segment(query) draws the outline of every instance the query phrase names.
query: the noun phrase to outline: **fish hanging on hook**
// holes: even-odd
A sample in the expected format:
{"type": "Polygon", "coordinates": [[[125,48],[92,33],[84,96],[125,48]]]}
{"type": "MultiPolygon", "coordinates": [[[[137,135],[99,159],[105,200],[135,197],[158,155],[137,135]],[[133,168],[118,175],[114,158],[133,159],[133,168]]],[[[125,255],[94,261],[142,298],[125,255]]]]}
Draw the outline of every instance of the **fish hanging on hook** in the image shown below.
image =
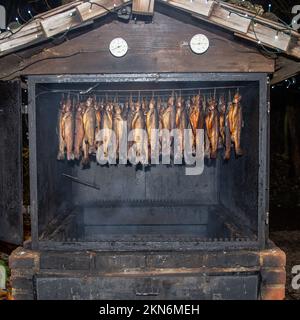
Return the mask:
{"type": "Polygon", "coordinates": [[[234,144],[234,145],[236,156],[241,156],[243,155],[243,151],[241,147],[241,134],[243,122],[242,109],[242,107],[240,102],[242,98],[238,91],[234,96],[233,100],[228,113],[229,125],[230,132],[231,136],[231,139],[234,144]]]}

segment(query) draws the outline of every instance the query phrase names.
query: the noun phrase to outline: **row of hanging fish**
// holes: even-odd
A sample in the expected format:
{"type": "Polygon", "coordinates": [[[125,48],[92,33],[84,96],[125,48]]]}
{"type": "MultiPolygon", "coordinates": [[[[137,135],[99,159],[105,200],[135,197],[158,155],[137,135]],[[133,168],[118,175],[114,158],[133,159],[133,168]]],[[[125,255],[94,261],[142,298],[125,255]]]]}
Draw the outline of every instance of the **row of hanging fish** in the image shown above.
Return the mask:
{"type": "MultiPolygon", "coordinates": [[[[220,96],[218,100],[212,97],[207,100],[199,94],[185,100],[180,96],[174,97],[173,95],[169,97],[167,103],[162,102],[159,96],[156,100],[153,96],[149,102],[145,99],[140,102],[133,102],[132,97],[125,103],[97,101],[95,97],[89,97],[85,102],[73,101],[69,98],[62,99],[59,110],[58,128],[59,144],[58,160],[81,160],[84,166],[89,164],[91,154],[95,154],[98,147],[97,134],[101,129],[110,129],[115,132],[117,144],[121,139],[126,124],[128,133],[133,129],[144,129],[150,138],[152,129],[165,129],[169,130],[178,129],[182,137],[185,129],[191,129],[193,134],[191,143],[194,149],[196,145],[196,129],[203,129],[205,140],[205,156],[215,160],[219,149],[224,148],[224,159],[229,161],[233,145],[236,156],[243,156],[241,145],[241,134],[243,123],[241,100],[241,95],[237,92],[232,100],[228,99],[227,104],[224,96],[220,96]]],[[[149,155],[153,150],[153,142],[148,138],[149,155]]],[[[107,151],[109,140],[109,136],[102,143],[107,151]]],[[[142,138],[137,134],[132,140],[136,141],[142,138]]],[[[181,150],[183,150],[183,138],[179,140],[181,150]]]]}

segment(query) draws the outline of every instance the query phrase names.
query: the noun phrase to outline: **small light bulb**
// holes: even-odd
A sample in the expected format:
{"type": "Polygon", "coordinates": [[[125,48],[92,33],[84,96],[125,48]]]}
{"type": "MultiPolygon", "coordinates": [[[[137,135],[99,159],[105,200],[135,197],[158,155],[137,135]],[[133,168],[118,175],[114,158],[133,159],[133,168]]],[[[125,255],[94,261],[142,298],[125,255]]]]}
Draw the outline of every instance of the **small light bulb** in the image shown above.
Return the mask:
{"type": "Polygon", "coordinates": [[[275,40],[278,40],[279,37],[278,32],[277,32],[275,36],[275,40]]]}
{"type": "Polygon", "coordinates": [[[261,44],[261,42],[262,41],[258,40],[258,44],[261,44]]]}
{"type": "Polygon", "coordinates": [[[227,18],[229,19],[231,15],[231,12],[229,12],[227,18]]]}

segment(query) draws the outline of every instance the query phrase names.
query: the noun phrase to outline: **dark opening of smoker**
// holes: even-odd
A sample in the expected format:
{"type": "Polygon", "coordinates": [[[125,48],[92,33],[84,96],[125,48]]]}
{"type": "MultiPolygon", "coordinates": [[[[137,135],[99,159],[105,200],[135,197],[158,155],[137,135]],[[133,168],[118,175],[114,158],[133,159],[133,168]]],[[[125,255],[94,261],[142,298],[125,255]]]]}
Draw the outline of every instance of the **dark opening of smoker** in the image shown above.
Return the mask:
{"type": "Polygon", "coordinates": [[[36,170],[37,184],[38,237],[40,241],[69,242],[138,241],[257,241],[258,233],[258,190],[259,168],[259,83],[254,81],[226,82],[211,81],[207,82],[184,82],[179,81],[159,83],[152,82],[86,83],[50,83],[36,84],[35,91],[36,133],[36,168],[31,167],[31,173],[36,170]],[[120,101],[128,99],[130,93],[134,99],[141,97],[161,96],[164,100],[173,92],[181,93],[185,99],[199,92],[207,97],[224,95],[227,102],[229,89],[232,97],[238,88],[242,97],[243,123],[241,142],[244,153],[242,157],[236,157],[232,146],[230,161],[223,161],[224,151],[219,149],[217,159],[205,159],[205,167],[202,175],[186,175],[186,165],[163,164],[147,166],[121,165],[98,165],[92,156],[90,168],[83,169],[79,162],[57,161],[58,141],[57,121],[62,93],[76,95],[81,91],[83,100],[87,96],[112,97],[117,94],[120,101]],[[74,177],[83,183],[67,178],[74,177]]]}

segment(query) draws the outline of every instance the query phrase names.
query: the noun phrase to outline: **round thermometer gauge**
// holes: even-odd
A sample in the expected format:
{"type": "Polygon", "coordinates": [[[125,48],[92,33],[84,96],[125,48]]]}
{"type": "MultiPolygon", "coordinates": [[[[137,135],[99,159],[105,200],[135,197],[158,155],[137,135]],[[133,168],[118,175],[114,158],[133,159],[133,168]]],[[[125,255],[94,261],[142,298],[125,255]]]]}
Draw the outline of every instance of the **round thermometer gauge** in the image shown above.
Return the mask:
{"type": "Polygon", "coordinates": [[[116,38],[112,40],[110,44],[109,49],[112,55],[116,57],[121,57],[125,56],[128,50],[128,45],[126,41],[122,38],[116,38]]]}
{"type": "Polygon", "coordinates": [[[197,54],[202,54],[206,52],[208,50],[209,46],[209,40],[206,35],[200,34],[195,34],[190,41],[190,47],[193,52],[197,54]]]}

